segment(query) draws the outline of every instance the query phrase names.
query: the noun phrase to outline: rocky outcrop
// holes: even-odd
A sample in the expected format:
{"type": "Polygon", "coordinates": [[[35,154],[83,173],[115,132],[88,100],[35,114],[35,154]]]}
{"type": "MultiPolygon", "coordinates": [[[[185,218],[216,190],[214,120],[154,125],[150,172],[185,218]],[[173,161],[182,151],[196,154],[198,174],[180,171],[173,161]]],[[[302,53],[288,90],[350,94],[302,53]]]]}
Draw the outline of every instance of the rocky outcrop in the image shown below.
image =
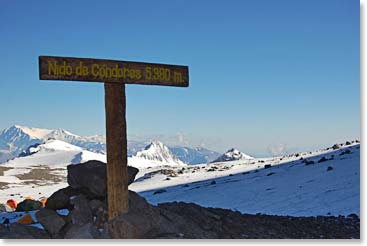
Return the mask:
{"type": "MultiPolygon", "coordinates": [[[[75,190],[79,190],[90,198],[101,198],[106,197],[107,191],[107,167],[105,163],[98,161],[93,160],[81,164],[73,165],[68,165],[67,168],[68,172],[67,177],[68,184],[75,190]]],[[[130,184],[134,181],[135,177],[138,172],[137,168],[132,167],[128,166],[128,184],[130,184]]]]}

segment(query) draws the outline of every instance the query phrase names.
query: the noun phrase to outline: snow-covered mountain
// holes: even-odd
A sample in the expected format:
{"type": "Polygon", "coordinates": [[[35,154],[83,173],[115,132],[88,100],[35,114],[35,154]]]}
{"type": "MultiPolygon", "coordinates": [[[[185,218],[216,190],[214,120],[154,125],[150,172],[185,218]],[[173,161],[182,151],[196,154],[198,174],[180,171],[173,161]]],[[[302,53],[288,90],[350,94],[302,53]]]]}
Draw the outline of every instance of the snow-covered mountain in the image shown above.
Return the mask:
{"type": "Polygon", "coordinates": [[[24,150],[28,148],[29,146],[44,142],[40,138],[50,132],[41,130],[22,127],[16,125],[9,128],[5,129],[0,132],[0,163],[4,162],[20,154],[24,150]]]}
{"type": "Polygon", "coordinates": [[[19,155],[24,151],[26,151],[29,146],[43,143],[49,139],[57,139],[88,150],[99,153],[104,153],[105,145],[103,137],[99,136],[94,136],[82,137],[71,133],[65,130],[61,129],[52,130],[48,129],[32,128],[24,126],[15,125],[0,132],[0,164],[19,155]]]}
{"type": "Polygon", "coordinates": [[[220,156],[212,162],[223,162],[228,161],[243,160],[254,159],[254,158],[239,151],[239,150],[233,148],[227,151],[227,152],[220,156]]]}
{"type": "Polygon", "coordinates": [[[102,154],[91,152],[80,147],[67,143],[63,141],[51,139],[42,144],[38,144],[31,146],[25,153],[24,151],[22,156],[13,159],[0,165],[1,167],[20,168],[24,168],[44,166],[51,167],[60,167],[62,168],[69,164],[75,164],[87,161],[92,160],[106,161],[106,156],[102,154]]]}
{"type": "MultiPolygon", "coordinates": [[[[60,140],[93,152],[104,154],[106,146],[105,136],[98,135],[92,136],[80,136],[63,129],[54,129],[56,130],[35,128],[23,126],[15,125],[0,132],[0,163],[3,163],[13,158],[24,154],[29,146],[43,143],[49,139],[53,139],[60,140]]],[[[171,147],[168,146],[169,150],[182,161],[189,164],[205,163],[214,160],[219,154],[219,153],[203,148],[183,147],[179,146],[171,147]]],[[[132,140],[128,140],[128,156],[131,157],[150,143],[132,140]]]]}
{"type": "Polygon", "coordinates": [[[176,157],[169,149],[169,148],[162,143],[158,141],[153,141],[143,149],[145,150],[138,151],[134,156],[129,158],[129,164],[136,167],[160,166],[162,165],[177,166],[186,166],[186,164],[176,157]]]}
{"type": "Polygon", "coordinates": [[[96,153],[105,153],[105,137],[100,135],[90,136],[82,136],[76,135],[68,131],[59,128],[50,132],[50,133],[46,135],[43,139],[47,138],[52,138],[66,142],[76,146],[78,146],[96,153]]]}

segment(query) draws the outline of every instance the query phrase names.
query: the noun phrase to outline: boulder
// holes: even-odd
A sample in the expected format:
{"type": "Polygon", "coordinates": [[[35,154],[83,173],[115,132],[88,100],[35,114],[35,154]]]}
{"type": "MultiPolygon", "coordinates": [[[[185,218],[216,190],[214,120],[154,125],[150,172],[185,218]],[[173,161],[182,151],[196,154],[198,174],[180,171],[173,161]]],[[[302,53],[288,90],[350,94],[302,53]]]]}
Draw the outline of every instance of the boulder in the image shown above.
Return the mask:
{"type": "Polygon", "coordinates": [[[107,204],[99,200],[93,200],[89,201],[89,206],[92,212],[93,216],[93,224],[96,228],[101,229],[103,228],[105,223],[108,221],[108,217],[107,204]]]}
{"type": "Polygon", "coordinates": [[[16,210],[18,212],[30,211],[37,210],[41,208],[42,208],[42,206],[41,202],[35,200],[27,199],[18,204],[16,210]]]}
{"type": "Polygon", "coordinates": [[[93,222],[93,217],[92,212],[88,204],[88,202],[87,198],[83,195],[77,195],[79,196],[72,197],[71,200],[71,204],[73,205],[73,209],[70,213],[71,220],[72,224],[77,225],[82,225],[93,222]]]}
{"type": "MultiPolygon", "coordinates": [[[[102,198],[106,197],[107,191],[107,171],[106,164],[102,162],[93,160],[80,164],[67,166],[68,173],[67,178],[68,184],[73,188],[79,190],[91,198],[102,198]]],[[[132,167],[128,166],[128,184],[130,184],[134,181],[135,177],[138,172],[137,168],[132,167]]]]}
{"type": "Polygon", "coordinates": [[[0,224],[0,238],[3,239],[49,239],[50,237],[44,230],[31,226],[19,224],[17,223],[13,223],[10,227],[6,227],[0,224]]]}
{"type": "Polygon", "coordinates": [[[94,226],[90,223],[85,224],[80,226],[78,225],[72,225],[66,233],[64,237],[66,239],[91,239],[98,238],[98,234],[99,234],[97,229],[93,227],[94,226]]]}
{"type": "Polygon", "coordinates": [[[56,210],[61,209],[70,209],[71,206],[70,201],[70,197],[77,195],[78,195],[78,192],[74,189],[72,187],[68,186],[68,187],[61,189],[52,194],[47,200],[46,205],[45,203],[45,208],[56,210]]]}
{"type": "Polygon", "coordinates": [[[102,210],[107,210],[107,204],[99,200],[95,199],[89,201],[89,206],[91,210],[93,215],[95,215],[99,210],[104,209],[102,210]]]}
{"type": "Polygon", "coordinates": [[[36,217],[38,221],[45,229],[47,231],[52,235],[57,235],[55,234],[59,233],[62,228],[66,223],[64,219],[58,214],[53,210],[44,208],[40,210],[36,213],[36,217]]]}
{"type": "Polygon", "coordinates": [[[109,221],[105,226],[108,233],[111,238],[122,239],[145,238],[151,232],[157,230],[159,225],[159,221],[163,218],[160,217],[159,209],[149,204],[146,200],[135,193],[136,192],[129,191],[129,212],[120,215],[114,219],[109,221]]]}

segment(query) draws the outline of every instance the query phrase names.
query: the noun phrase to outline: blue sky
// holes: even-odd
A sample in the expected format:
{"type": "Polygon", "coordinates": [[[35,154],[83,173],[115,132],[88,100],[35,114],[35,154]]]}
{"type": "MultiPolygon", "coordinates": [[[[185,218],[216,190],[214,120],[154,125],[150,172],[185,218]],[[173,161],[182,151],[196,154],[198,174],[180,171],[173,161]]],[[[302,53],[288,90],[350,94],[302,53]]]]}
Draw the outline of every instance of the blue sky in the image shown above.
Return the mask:
{"type": "Polygon", "coordinates": [[[152,1],[10,1],[2,2],[0,10],[0,40],[1,68],[0,97],[1,111],[0,129],[16,124],[48,128],[64,128],[81,135],[94,134],[104,134],[105,128],[103,84],[59,81],[39,81],[38,76],[38,55],[46,55],[103,58],[188,65],[190,70],[190,88],[184,88],[134,85],[127,85],[127,112],[128,134],[132,136],[159,136],[196,145],[203,145],[222,152],[231,147],[236,147],[245,152],[255,155],[267,155],[270,149],[285,146],[288,151],[313,149],[327,146],[335,142],[360,138],[359,51],[359,0],[322,0],[296,1],[292,0],[264,1],[247,0],[229,1],[196,1],[158,0],[152,1]]]}

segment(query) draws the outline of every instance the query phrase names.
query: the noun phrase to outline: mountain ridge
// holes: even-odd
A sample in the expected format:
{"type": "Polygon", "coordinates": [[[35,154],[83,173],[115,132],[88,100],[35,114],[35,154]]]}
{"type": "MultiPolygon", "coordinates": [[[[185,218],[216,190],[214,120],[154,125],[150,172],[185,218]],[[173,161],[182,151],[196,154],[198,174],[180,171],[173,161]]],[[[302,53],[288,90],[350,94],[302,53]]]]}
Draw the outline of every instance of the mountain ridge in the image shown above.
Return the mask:
{"type": "MultiPolygon", "coordinates": [[[[14,125],[0,131],[0,163],[3,163],[20,155],[25,154],[28,148],[33,145],[41,144],[50,139],[60,140],[96,153],[105,154],[106,144],[104,135],[82,136],[78,135],[61,128],[53,129],[47,129],[18,125],[14,125]]],[[[168,146],[169,150],[183,162],[185,163],[192,164],[205,163],[214,160],[220,153],[203,148],[198,147],[178,146],[172,147],[168,146]],[[187,152],[190,154],[183,154],[187,152]]],[[[146,142],[141,142],[133,140],[128,140],[128,156],[132,157],[149,143],[146,142]]]]}

